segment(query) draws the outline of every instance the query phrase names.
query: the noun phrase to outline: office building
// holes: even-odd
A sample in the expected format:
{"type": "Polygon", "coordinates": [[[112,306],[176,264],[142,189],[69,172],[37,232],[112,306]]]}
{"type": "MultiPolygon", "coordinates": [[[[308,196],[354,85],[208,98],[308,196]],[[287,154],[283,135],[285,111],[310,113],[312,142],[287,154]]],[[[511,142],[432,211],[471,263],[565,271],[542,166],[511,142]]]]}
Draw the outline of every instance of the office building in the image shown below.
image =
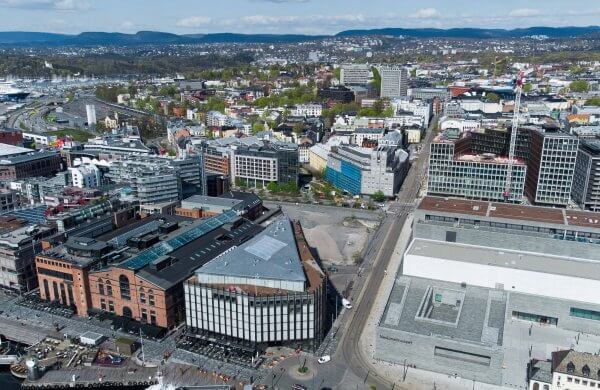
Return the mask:
{"type": "Polygon", "coordinates": [[[315,350],[324,336],[327,309],[326,300],[326,276],[312,256],[299,223],[283,217],[275,221],[253,238],[213,259],[197,271],[195,276],[185,282],[186,325],[199,339],[228,341],[232,345],[242,345],[257,351],[272,345],[304,345],[315,350]]]}
{"type": "Polygon", "coordinates": [[[340,85],[347,86],[362,86],[367,85],[370,77],[370,67],[366,64],[342,64],[340,67],[340,85]]]}
{"type": "Polygon", "coordinates": [[[527,161],[527,173],[525,191],[526,196],[535,204],[544,205],[566,207],[570,201],[577,160],[579,141],[575,136],[558,131],[533,128],[529,130],[530,138],[529,155],[527,161]]]}
{"type": "MultiPolygon", "coordinates": [[[[490,153],[479,154],[471,152],[468,146],[469,138],[463,138],[456,142],[445,140],[441,135],[430,145],[430,155],[428,173],[427,193],[433,195],[443,195],[458,196],[476,199],[495,200],[504,200],[504,191],[509,159],[490,153]]],[[[523,198],[526,173],[527,169],[523,160],[516,160],[513,166],[509,200],[513,202],[520,202],[523,198]]]]}
{"type": "Polygon", "coordinates": [[[21,221],[18,227],[2,227],[0,231],[0,288],[21,293],[27,292],[37,287],[37,282],[35,262],[35,256],[42,251],[42,239],[50,236],[57,229],[44,226],[28,225],[21,221]]]}
{"type": "Polygon", "coordinates": [[[408,155],[404,150],[393,147],[379,147],[374,149],[346,146],[332,147],[328,157],[325,178],[335,187],[354,195],[372,195],[380,191],[387,197],[394,197],[399,190],[405,178],[409,168],[408,155]]]}
{"type": "Polygon", "coordinates": [[[596,140],[580,140],[579,147],[573,180],[572,195],[572,199],[582,208],[593,211],[600,211],[600,141],[596,140]]]}
{"type": "Polygon", "coordinates": [[[235,212],[238,216],[242,216],[247,219],[253,220],[262,214],[263,207],[261,199],[253,193],[249,193],[234,191],[229,191],[217,197],[198,195],[192,196],[181,201],[181,206],[175,209],[176,214],[181,216],[193,218],[204,218],[220,214],[229,211],[235,212]]]}
{"type": "MultiPolygon", "coordinates": [[[[502,200],[506,175],[510,137],[510,131],[486,129],[481,131],[458,134],[458,139],[450,139],[445,132],[436,138],[431,146],[428,186],[428,193],[434,195],[462,196],[475,199],[502,200]]],[[[536,127],[523,127],[518,130],[509,201],[520,203],[525,195],[533,204],[564,207],[568,204],[573,184],[579,140],[572,135],[555,130],[536,127]]]]}
{"type": "Polygon", "coordinates": [[[399,98],[407,96],[408,86],[408,72],[406,68],[395,66],[382,66],[379,70],[381,81],[380,98],[399,98]]]}
{"type": "Polygon", "coordinates": [[[201,220],[194,220],[177,216],[155,214],[93,238],[77,236],[71,237],[63,244],[52,248],[38,255],[36,261],[40,286],[40,298],[72,307],[77,315],[85,317],[91,312],[101,312],[118,317],[123,317],[159,328],[172,328],[184,319],[183,282],[193,275],[194,271],[225,251],[253,237],[261,228],[239,217],[232,211],[201,220]]]}
{"type": "Polygon", "coordinates": [[[255,186],[259,185],[266,186],[269,182],[284,183],[298,183],[299,161],[299,156],[298,145],[279,141],[261,141],[253,144],[240,144],[232,148],[231,172],[232,182],[237,185],[242,184],[248,186],[255,186]]]}
{"type": "Polygon", "coordinates": [[[49,176],[61,171],[62,161],[58,152],[52,151],[41,151],[37,152],[30,149],[20,147],[7,144],[0,144],[0,180],[10,180],[41,176],[49,176]]]}
{"type": "Polygon", "coordinates": [[[517,323],[525,322],[572,332],[600,334],[600,300],[595,292],[600,286],[600,252],[596,249],[600,243],[600,223],[598,214],[573,210],[428,196],[423,199],[415,211],[412,241],[405,252],[403,261],[378,327],[375,358],[397,363],[412,364],[424,369],[497,385],[504,385],[507,362],[515,363],[515,352],[511,346],[519,344],[517,323]]]}

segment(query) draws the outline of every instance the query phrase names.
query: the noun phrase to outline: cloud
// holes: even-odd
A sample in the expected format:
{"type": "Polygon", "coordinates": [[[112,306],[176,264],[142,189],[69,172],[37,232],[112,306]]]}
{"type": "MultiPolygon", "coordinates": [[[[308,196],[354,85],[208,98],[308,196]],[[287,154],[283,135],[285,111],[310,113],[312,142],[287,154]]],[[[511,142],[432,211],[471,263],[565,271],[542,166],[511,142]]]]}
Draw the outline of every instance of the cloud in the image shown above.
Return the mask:
{"type": "Polygon", "coordinates": [[[438,10],[434,8],[424,8],[418,10],[410,16],[411,18],[420,19],[432,19],[440,17],[440,14],[438,10]]]}
{"type": "Polygon", "coordinates": [[[90,7],[87,1],[77,0],[0,0],[0,7],[18,8],[22,9],[37,10],[55,10],[68,11],[89,9],[90,7]]]}
{"type": "Polygon", "coordinates": [[[510,11],[508,15],[512,17],[530,17],[537,16],[541,15],[541,11],[537,9],[525,8],[521,8],[519,9],[515,9],[511,11],[510,11]]]}
{"type": "Polygon", "coordinates": [[[204,16],[194,16],[182,19],[181,19],[176,22],[177,27],[190,28],[197,28],[209,24],[213,21],[210,17],[204,16]]]}

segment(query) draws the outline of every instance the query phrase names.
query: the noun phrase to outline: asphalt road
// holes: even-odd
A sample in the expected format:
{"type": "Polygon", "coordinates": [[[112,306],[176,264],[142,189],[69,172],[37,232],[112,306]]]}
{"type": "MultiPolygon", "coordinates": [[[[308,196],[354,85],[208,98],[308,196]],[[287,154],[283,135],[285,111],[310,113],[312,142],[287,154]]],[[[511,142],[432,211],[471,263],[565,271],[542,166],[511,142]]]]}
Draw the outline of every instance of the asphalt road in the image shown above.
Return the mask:
{"type": "MultiPolygon", "coordinates": [[[[419,157],[413,163],[396,201],[391,204],[389,210],[390,212],[383,222],[379,232],[365,256],[365,277],[358,280],[353,301],[354,309],[350,311],[339,347],[334,357],[336,359],[343,359],[347,366],[355,375],[364,380],[365,385],[374,385],[378,389],[399,388],[392,379],[381,376],[372,368],[368,358],[364,354],[359,341],[372,309],[375,305],[375,301],[382,278],[383,279],[395,247],[407,217],[413,210],[422,184],[425,179],[429,155],[429,146],[435,134],[430,127],[423,143],[419,157]]],[[[434,120],[432,125],[438,121],[434,120]]]]}

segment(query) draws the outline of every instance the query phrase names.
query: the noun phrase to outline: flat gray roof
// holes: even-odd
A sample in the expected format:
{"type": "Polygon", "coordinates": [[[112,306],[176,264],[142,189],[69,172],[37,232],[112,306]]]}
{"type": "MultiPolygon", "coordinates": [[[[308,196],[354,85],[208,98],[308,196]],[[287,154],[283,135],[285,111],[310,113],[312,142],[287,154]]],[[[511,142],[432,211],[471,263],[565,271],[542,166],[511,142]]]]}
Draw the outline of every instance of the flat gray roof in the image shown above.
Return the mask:
{"type": "Polygon", "coordinates": [[[600,262],[595,260],[582,259],[570,257],[555,256],[547,254],[536,253],[478,246],[440,241],[428,240],[417,238],[410,245],[407,254],[450,260],[460,262],[470,263],[538,272],[563,275],[588,279],[600,280],[600,262]]]}
{"type": "Polygon", "coordinates": [[[499,346],[503,344],[504,324],[506,305],[506,293],[476,286],[468,285],[463,288],[460,284],[422,278],[401,276],[396,280],[379,325],[381,327],[427,336],[447,337],[459,341],[463,341],[492,346],[499,346]],[[456,326],[420,320],[416,317],[429,287],[464,292],[464,300],[462,304],[456,326]]]}
{"type": "Polygon", "coordinates": [[[261,233],[230,251],[212,260],[199,269],[197,273],[203,274],[242,277],[304,282],[306,279],[296,245],[293,228],[289,219],[285,217],[281,217],[273,222],[261,233]]]}
{"type": "Polygon", "coordinates": [[[241,200],[233,198],[229,198],[213,197],[201,195],[194,195],[182,200],[182,207],[187,206],[187,207],[192,206],[201,207],[204,205],[208,205],[233,208],[243,202],[241,200]]]}
{"type": "Polygon", "coordinates": [[[8,144],[2,143],[0,143],[0,158],[3,158],[7,156],[11,156],[16,154],[20,154],[32,152],[35,152],[35,150],[16,146],[8,144]]]}

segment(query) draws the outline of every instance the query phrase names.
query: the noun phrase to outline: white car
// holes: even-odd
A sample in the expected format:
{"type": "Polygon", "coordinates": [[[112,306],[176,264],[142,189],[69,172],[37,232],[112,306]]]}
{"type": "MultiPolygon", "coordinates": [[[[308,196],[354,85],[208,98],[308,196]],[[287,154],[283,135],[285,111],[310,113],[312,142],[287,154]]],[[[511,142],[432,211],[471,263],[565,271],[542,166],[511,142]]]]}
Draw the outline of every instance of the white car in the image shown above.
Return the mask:
{"type": "Polygon", "coordinates": [[[326,356],[323,356],[318,359],[318,363],[322,364],[325,363],[329,362],[331,359],[332,358],[328,355],[324,355],[326,356]]]}
{"type": "Polygon", "coordinates": [[[343,300],[342,298],[342,305],[347,309],[352,309],[352,305],[351,305],[350,301],[344,298],[343,300]]]}

